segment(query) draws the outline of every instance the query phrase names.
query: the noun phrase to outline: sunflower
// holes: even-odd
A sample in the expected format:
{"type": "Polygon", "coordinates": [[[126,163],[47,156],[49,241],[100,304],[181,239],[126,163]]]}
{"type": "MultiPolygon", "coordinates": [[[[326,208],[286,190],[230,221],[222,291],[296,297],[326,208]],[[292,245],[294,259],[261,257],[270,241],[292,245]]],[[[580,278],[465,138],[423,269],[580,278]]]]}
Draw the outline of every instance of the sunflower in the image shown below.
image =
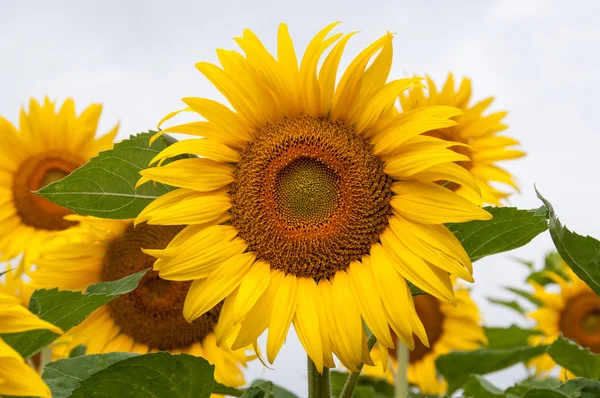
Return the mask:
{"type": "MultiPolygon", "coordinates": [[[[533,339],[533,344],[551,344],[561,334],[595,353],[600,355],[600,297],[594,293],[585,282],[583,282],[565,263],[562,270],[566,277],[547,270],[544,274],[558,285],[561,290],[557,293],[550,292],[543,286],[533,281],[528,281],[534,288],[533,295],[544,304],[535,311],[527,315],[536,322],[536,329],[542,332],[542,336],[533,339]]],[[[544,354],[529,362],[529,366],[534,367],[537,374],[546,375],[558,366],[548,354],[544,354]]],[[[563,381],[567,379],[576,377],[570,372],[566,370],[560,372],[560,376],[563,381]]]]}
{"type": "MultiPolygon", "coordinates": [[[[400,97],[402,109],[406,112],[426,106],[437,105],[445,105],[457,107],[465,113],[456,117],[457,125],[430,131],[426,135],[460,143],[465,145],[451,147],[455,151],[468,157],[468,161],[457,161],[457,164],[467,169],[474,175],[481,190],[484,202],[495,205],[500,205],[510,194],[493,187],[492,183],[501,183],[518,190],[517,185],[510,173],[494,164],[499,161],[520,158],[526,154],[522,151],[510,148],[520,143],[516,139],[497,134],[508,128],[502,121],[508,112],[498,112],[487,115],[483,114],[493,101],[493,97],[487,98],[473,105],[469,105],[471,98],[471,79],[464,78],[456,92],[453,75],[449,74],[448,79],[439,93],[434,82],[429,78],[427,79],[428,97],[420,86],[415,87],[400,97]]],[[[459,193],[472,199],[479,199],[472,197],[470,192],[456,184],[451,184],[449,188],[454,188],[459,193]]]]}
{"type": "MultiPolygon", "coordinates": [[[[232,386],[242,386],[245,382],[240,367],[245,365],[248,358],[244,349],[233,351],[224,345],[217,348],[214,331],[222,305],[218,304],[190,324],[182,316],[184,300],[192,282],[171,282],[159,278],[157,272],[149,271],[142,279],[135,291],[119,297],[95,311],[82,323],[68,332],[57,348],[67,353],[78,345],[85,345],[87,354],[114,352],[135,352],[141,354],[158,351],[165,351],[201,356],[216,366],[215,375],[217,381],[232,386]]],[[[66,217],[71,221],[78,221],[79,225],[63,232],[44,244],[36,261],[38,269],[31,273],[33,285],[39,287],[57,287],[61,289],[82,290],[95,283],[116,280],[151,267],[154,259],[142,252],[141,247],[161,249],[183,229],[176,226],[149,226],[144,223],[134,226],[133,221],[107,220],[72,215],[66,217]]]]}
{"type": "MultiPolygon", "coordinates": [[[[50,389],[42,380],[37,372],[28,365],[20,355],[0,338],[0,396],[22,396],[51,397],[50,389]]],[[[56,326],[38,318],[21,305],[21,300],[14,296],[0,292],[0,334],[9,333],[15,333],[39,329],[47,329],[58,334],[62,334],[62,330],[56,326]]]]}
{"type": "MultiPolygon", "coordinates": [[[[276,60],[249,29],[235,39],[244,52],[216,50],[222,67],[200,61],[196,66],[227,99],[234,110],[211,99],[184,98],[185,110],[195,112],[207,120],[174,126],[161,130],[205,137],[177,142],[158,154],[152,163],[185,153],[203,156],[176,160],[168,164],[143,170],[139,185],[151,180],[180,188],[153,201],[136,220],[159,225],[189,225],[163,250],[145,250],[158,259],[153,266],[164,280],[192,281],[183,309],[186,320],[193,321],[225,299],[220,317],[217,344],[235,336],[234,349],[254,343],[267,327],[266,358],[272,363],[285,340],[292,322],[302,344],[318,370],[334,366],[332,352],[352,371],[363,361],[369,362],[363,319],[384,347],[394,348],[390,327],[410,348],[414,348],[413,331],[426,343],[426,337],[416,314],[407,280],[447,303],[455,303],[450,273],[472,282],[472,265],[464,249],[443,223],[490,219],[491,215],[467,199],[436,183],[441,179],[465,185],[477,195],[479,191],[472,175],[452,162],[469,159],[447,148],[453,144],[421,133],[454,125],[460,110],[446,106],[424,107],[399,115],[393,106],[400,93],[421,81],[414,78],[387,81],[392,59],[392,34],[386,34],[362,51],[348,66],[336,87],[338,64],[351,34],[329,36],[335,22],[316,34],[299,64],[286,24],[280,25],[276,60]]],[[[174,112],[164,117],[163,122],[179,113],[174,112]]]]}
{"type": "Polygon", "coordinates": [[[35,250],[55,232],[73,227],[74,223],[63,218],[69,211],[32,192],[64,177],[96,155],[102,150],[109,149],[117,132],[118,126],[100,138],[95,138],[96,130],[102,107],[97,104],[93,104],[76,117],[74,101],[68,98],[56,113],[55,103],[46,98],[42,106],[35,99],[30,99],[29,114],[22,108],[18,130],[4,118],[0,117],[0,131],[3,141],[0,150],[2,161],[0,165],[0,260],[7,260],[13,258],[21,253],[25,253],[24,263],[28,264],[28,252],[35,250]]]}
{"type": "MultiPolygon", "coordinates": [[[[452,306],[429,295],[421,295],[414,298],[415,307],[418,315],[422,321],[429,341],[429,347],[417,341],[414,351],[410,352],[407,377],[410,384],[416,385],[422,394],[443,394],[447,387],[446,382],[437,375],[435,361],[440,356],[453,351],[467,351],[476,349],[486,342],[486,336],[480,322],[479,309],[471,298],[468,289],[458,287],[455,291],[456,306],[452,306]]],[[[375,377],[384,377],[392,384],[397,370],[396,350],[382,351],[376,347],[371,354],[377,366],[366,366],[362,369],[364,374],[375,377]]]]}

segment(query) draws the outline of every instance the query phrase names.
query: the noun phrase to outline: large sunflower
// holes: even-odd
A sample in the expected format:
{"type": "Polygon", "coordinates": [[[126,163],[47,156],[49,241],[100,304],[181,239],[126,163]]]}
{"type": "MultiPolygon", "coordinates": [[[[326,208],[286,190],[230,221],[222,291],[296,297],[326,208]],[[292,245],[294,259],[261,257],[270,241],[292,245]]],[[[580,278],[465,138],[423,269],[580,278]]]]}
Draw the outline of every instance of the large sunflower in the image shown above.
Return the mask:
{"type": "MultiPolygon", "coordinates": [[[[0,338],[0,396],[20,396],[51,397],[50,390],[36,371],[26,364],[23,358],[0,338]]],[[[21,305],[21,300],[14,296],[0,292],[0,334],[13,333],[39,329],[47,329],[58,334],[62,334],[62,330],[56,326],[40,319],[21,305]]]]}
{"type": "Polygon", "coordinates": [[[69,211],[32,192],[64,177],[96,155],[102,150],[109,149],[117,132],[118,126],[100,138],[95,138],[98,121],[102,110],[101,105],[93,104],[77,117],[73,100],[67,99],[56,113],[55,103],[46,98],[42,106],[34,99],[30,99],[29,114],[22,108],[18,130],[4,118],[0,117],[0,133],[2,140],[0,147],[0,219],[0,260],[10,259],[24,252],[27,261],[28,252],[36,249],[55,232],[72,227],[74,223],[63,218],[69,211]]]}
{"type": "MultiPolygon", "coordinates": [[[[429,348],[418,341],[409,357],[408,376],[409,383],[415,385],[425,394],[442,394],[447,388],[446,382],[438,376],[435,364],[437,358],[452,351],[467,351],[476,349],[486,342],[486,337],[480,322],[479,309],[471,298],[468,290],[464,288],[458,288],[455,292],[456,306],[452,306],[429,295],[421,295],[414,298],[417,313],[423,323],[429,342],[429,348]]],[[[382,351],[375,347],[372,353],[373,359],[377,366],[365,366],[362,371],[367,375],[378,377],[385,377],[392,383],[397,369],[396,350],[382,351]]]]}
{"type": "MultiPolygon", "coordinates": [[[[83,322],[66,334],[61,344],[56,346],[68,352],[78,345],[86,345],[88,354],[118,351],[144,353],[159,351],[167,351],[202,356],[215,366],[216,381],[232,386],[240,386],[245,383],[240,366],[245,366],[247,358],[244,349],[233,351],[223,345],[217,348],[214,332],[221,308],[221,303],[216,305],[192,323],[185,322],[182,313],[185,298],[191,282],[171,282],[159,278],[157,272],[149,271],[134,291],[120,297],[101,307],[83,322]]],[[[154,259],[142,252],[141,247],[161,249],[182,230],[179,226],[149,226],[144,223],[134,226],[132,221],[113,221],[72,215],[67,217],[71,221],[78,221],[80,225],[62,233],[47,242],[40,250],[41,255],[36,261],[38,269],[31,273],[32,285],[40,287],[58,287],[62,289],[85,290],[89,285],[103,281],[113,281],[151,267],[154,259]]]]}
{"type": "MultiPolygon", "coordinates": [[[[596,354],[600,354],[600,298],[565,264],[563,270],[566,278],[554,272],[546,272],[545,275],[558,284],[560,291],[555,293],[549,291],[543,286],[533,281],[529,281],[534,289],[533,296],[543,302],[542,306],[527,316],[536,321],[536,329],[543,332],[543,336],[534,339],[534,344],[549,344],[556,340],[560,333],[584,347],[588,348],[596,354]]],[[[544,354],[529,362],[530,366],[534,367],[538,374],[546,375],[558,366],[548,354],[544,354]]],[[[575,377],[571,372],[564,370],[559,373],[562,380],[575,377]]]]}
{"type": "MultiPolygon", "coordinates": [[[[497,112],[486,115],[483,114],[491,104],[494,98],[490,97],[471,105],[471,79],[463,78],[459,87],[456,91],[453,75],[450,74],[442,89],[438,91],[434,82],[428,77],[427,82],[427,94],[422,87],[415,87],[400,96],[402,108],[405,112],[425,106],[438,105],[454,106],[462,110],[464,114],[456,117],[457,125],[429,131],[426,135],[469,145],[452,147],[455,151],[469,157],[467,161],[456,162],[474,174],[483,196],[483,201],[490,204],[500,205],[502,200],[511,195],[494,187],[493,183],[501,183],[519,189],[510,173],[496,165],[496,162],[519,158],[526,154],[522,151],[510,148],[520,143],[516,139],[497,134],[507,128],[502,120],[508,112],[497,112]]],[[[470,192],[455,184],[451,184],[449,188],[455,188],[457,192],[473,199],[470,192]]]]}
{"type": "Polygon", "coordinates": [[[336,73],[345,45],[353,34],[328,36],[336,23],[324,28],[310,43],[299,65],[286,24],[279,28],[276,60],[249,29],[235,39],[246,55],[234,51],[216,50],[222,67],[202,62],[195,66],[218,88],[235,110],[206,98],[183,98],[189,110],[207,119],[163,129],[206,138],[183,140],[165,149],[154,162],[188,152],[204,157],[177,160],[164,166],[143,169],[140,184],[151,180],[180,187],[152,202],[136,220],[165,225],[189,225],[166,249],[145,251],[158,258],[154,266],[162,278],[181,281],[193,280],[183,308],[186,320],[194,321],[224,299],[216,342],[235,335],[234,349],[252,343],[268,328],[266,357],[273,363],[292,323],[306,351],[318,369],[333,367],[332,351],[351,371],[368,358],[363,319],[384,347],[394,348],[389,326],[409,347],[414,348],[413,331],[422,331],[406,280],[448,303],[456,303],[449,273],[472,282],[472,266],[462,246],[443,223],[489,219],[491,214],[436,182],[443,179],[464,185],[478,193],[473,176],[452,162],[469,158],[446,148],[454,144],[421,133],[456,124],[450,118],[463,112],[451,107],[424,107],[398,115],[393,105],[401,92],[419,83],[419,79],[388,80],[392,57],[392,34],[387,34],[366,48],[350,63],[336,87],[336,73]]]}

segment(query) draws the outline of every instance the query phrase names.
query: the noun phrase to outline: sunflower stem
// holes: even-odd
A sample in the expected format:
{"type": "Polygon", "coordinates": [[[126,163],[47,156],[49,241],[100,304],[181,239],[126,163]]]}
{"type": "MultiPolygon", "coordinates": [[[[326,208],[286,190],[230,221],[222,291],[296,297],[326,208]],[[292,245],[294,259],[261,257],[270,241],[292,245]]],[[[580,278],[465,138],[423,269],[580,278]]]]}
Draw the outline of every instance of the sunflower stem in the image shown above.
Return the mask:
{"type": "MultiPolygon", "coordinates": [[[[348,377],[339,398],[350,398],[352,397],[360,376],[361,371],[363,367],[363,363],[358,366],[358,372],[352,372],[348,377]]],[[[369,351],[372,349],[376,342],[376,337],[372,334],[368,338],[367,344],[369,351]]]]}
{"type": "Polygon", "coordinates": [[[324,366],[322,374],[318,372],[318,371],[313,361],[307,356],[308,378],[308,398],[330,398],[331,395],[330,390],[330,379],[329,368],[325,367],[324,366]]]}
{"type": "Polygon", "coordinates": [[[398,340],[396,349],[397,355],[397,362],[398,366],[395,381],[395,398],[406,398],[408,393],[408,388],[407,371],[409,360],[409,352],[408,348],[402,341],[398,340]]]}

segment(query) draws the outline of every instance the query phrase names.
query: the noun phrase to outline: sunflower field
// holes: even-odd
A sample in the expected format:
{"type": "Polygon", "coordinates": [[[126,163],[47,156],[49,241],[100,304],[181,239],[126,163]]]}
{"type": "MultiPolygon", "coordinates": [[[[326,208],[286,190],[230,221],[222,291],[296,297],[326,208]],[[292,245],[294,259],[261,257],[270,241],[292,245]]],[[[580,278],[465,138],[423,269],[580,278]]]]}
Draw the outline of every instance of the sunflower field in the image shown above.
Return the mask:
{"type": "Polygon", "coordinates": [[[311,34],[306,46],[297,45],[284,22],[268,40],[246,28],[234,40],[236,49],[217,48],[213,61],[194,64],[203,79],[221,95],[214,98],[190,87],[179,105],[152,116],[148,131],[123,131],[118,122],[107,131],[98,127],[103,107],[95,103],[82,110],[73,99],[32,98],[17,115],[0,115],[0,389],[0,397],[89,397],[400,398],[412,397],[537,398],[600,397],[600,241],[567,228],[540,185],[534,208],[511,207],[509,198],[520,193],[518,174],[504,167],[536,150],[524,147],[508,127],[507,113],[493,103],[494,97],[474,95],[472,80],[455,71],[439,81],[424,72],[398,74],[393,64],[398,38],[390,31],[357,48],[349,45],[360,34],[338,32],[345,25],[335,22],[311,34]],[[547,236],[555,246],[537,254],[541,262],[512,258],[527,278],[513,277],[501,297],[489,296],[487,304],[513,312],[518,324],[489,323],[471,288],[486,276],[473,276],[482,259],[522,248],[538,236],[547,236]],[[284,351],[293,342],[307,359],[304,373],[287,375],[304,386],[302,391],[271,380],[270,371],[286,362],[284,351]],[[507,385],[496,385],[489,375],[518,365],[524,370],[507,385]],[[259,377],[248,377],[248,367],[261,370],[259,377]]]}

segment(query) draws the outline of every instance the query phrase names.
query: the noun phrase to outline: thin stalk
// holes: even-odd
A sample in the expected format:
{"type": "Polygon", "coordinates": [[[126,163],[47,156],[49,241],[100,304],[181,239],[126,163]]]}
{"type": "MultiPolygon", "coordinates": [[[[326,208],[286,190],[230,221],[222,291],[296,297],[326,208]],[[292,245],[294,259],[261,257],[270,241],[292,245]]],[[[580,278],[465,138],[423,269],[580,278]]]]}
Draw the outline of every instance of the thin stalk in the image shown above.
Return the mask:
{"type": "Polygon", "coordinates": [[[398,366],[395,381],[395,398],[406,398],[408,393],[408,388],[407,371],[409,360],[409,351],[406,345],[402,341],[398,340],[396,349],[397,353],[397,362],[398,366]]]}
{"type": "MultiPolygon", "coordinates": [[[[358,366],[359,371],[350,373],[347,379],[343,389],[339,397],[340,398],[351,398],[353,394],[359,378],[361,371],[363,367],[363,363],[358,366]]],[[[377,341],[375,337],[372,333],[367,342],[368,347],[369,351],[370,351],[377,341]]]]}
{"type": "Polygon", "coordinates": [[[307,356],[308,380],[308,398],[330,398],[331,394],[330,389],[330,379],[329,368],[325,367],[323,368],[323,372],[319,373],[313,361],[307,356]]]}

